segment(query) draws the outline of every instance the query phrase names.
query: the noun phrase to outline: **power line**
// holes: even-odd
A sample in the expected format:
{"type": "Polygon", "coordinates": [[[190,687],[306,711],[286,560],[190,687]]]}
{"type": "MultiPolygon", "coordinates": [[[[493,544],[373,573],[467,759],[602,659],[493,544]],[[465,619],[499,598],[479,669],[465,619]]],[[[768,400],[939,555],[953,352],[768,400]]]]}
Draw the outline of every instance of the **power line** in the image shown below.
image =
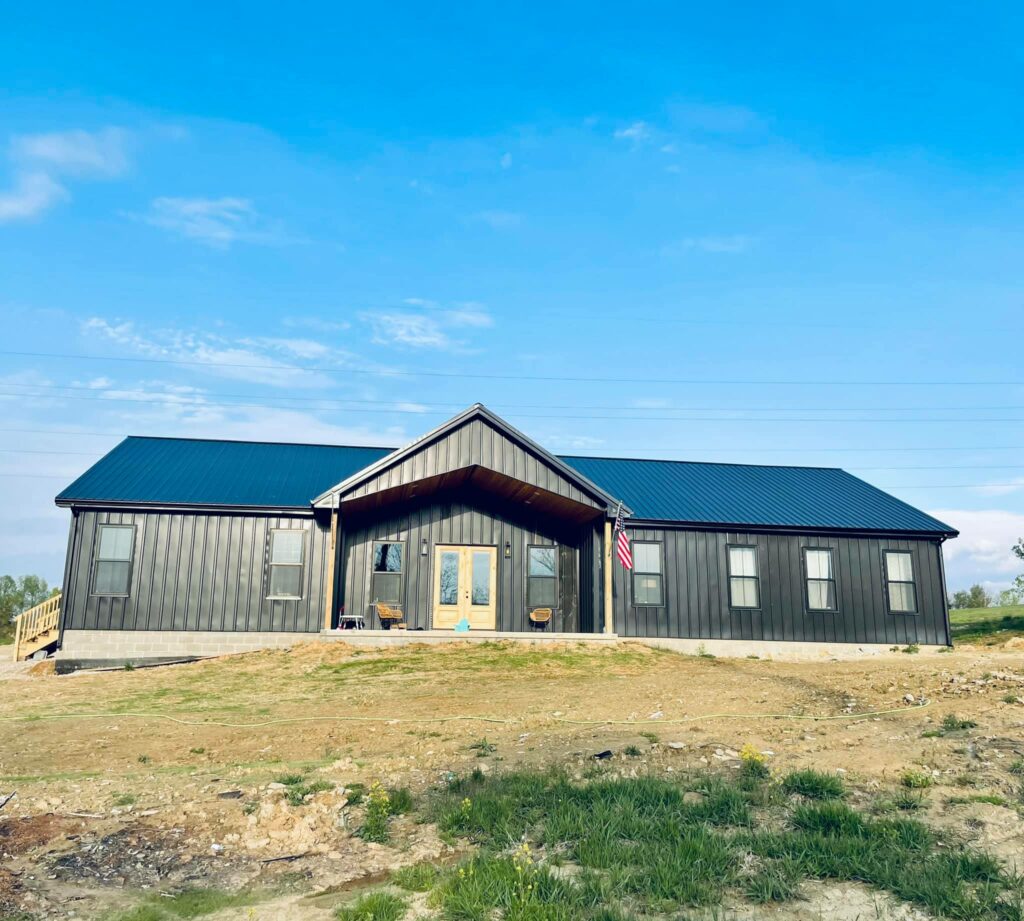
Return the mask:
{"type": "Polygon", "coordinates": [[[0,350],[0,354],[13,356],[52,359],[195,366],[211,368],[229,368],[258,370],[268,373],[312,372],[318,373],[362,375],[385,377],[421,377],[485,380],[595,383],[679,384],[698,385],[819,386],[1024,386],[1024,380],[1005,381],[949,380],[811,380],[720,379],[698,378],[640,378],[585,376],[561,376],[537,374],[520,375],[422,370],[413,371],[384,368],[379,369],[249,363],[207,362],[192,359],[89,355],[77,353],[58,353],[12,350],[0,350]]]}
{"type": "MultiPolygon", "coordinates": [[[[638,448],[634,450],[648,452],[717,452],[726,450],[736,453],[852,453],[955,452],[1024,451],[1024,445],[1006,446],[962,446],[940,445],[936,446],[866,447],[862,445],[843,447],[832,446],[820,447],[816,446],[776,447],[704,447],[694,445],[685,447],[665,446],[638,448]]],[[[134,433],[119,432],[57,429],[3,428],[0,433],[16,433],[50,435],[64,435],[94,437],[128,437],[134,433]]],[[[192,437],[180,436],[150,435],[137,437],[192,437]]],[[[393,446],[369,446],[394,451],[393,446]]]]}
{"type": "MultiPolygon", "coordinates": [[[[1024,410],[1024,404],[978,405],[947,405],[937,408],[925,406],[866,406],[850,407],[822,406],[780,407],[776,405],[757,407],[697,406],[669,406],[647,407],[632,405],[534,403],[530,404],[501,403],[496,404],[503,411],[525,409],[617,411],[626,412],[768,412],[772,411],[793,412],[868,412],[872,411],[887,412],[942,411],[946,410],[989,411],[1024,410]]],[[[181,394],[185,396],[289,401],[306,404],[312,401],[348,409],[352,404],[379,406],[384,408],[393,407],[395,412],[406,412],[426,415],[423,410],[401,408],[410,405],[443,411],[457,412],[465,408],[463,404],[452,402],[428,402],[416,399],[404,400],[375,400],[363,398],[333,399],[320,397],[246,393],[230,393],[204,390],[201,394],[181,394]]],[[[142,388],[61,384],[28,383],[24,384],[4,383],[4,387],[83,391],[92,393],[149,394],[153,392],[142,388]]],[[[168,392],[167,397],[174,397],[174,393],[168,392]]]]}
{"type": "MultiPolygon", "coordinates": [[[[1024,423],[1024,417],[973,418],[969,417],[895,418],[861,417],[857,418],[821,417],[765,416],[754,418],[740,418],[732,416],[642,416],[550,413],[546,414],[511,412],[509,417],[520,418],[562,420],[640,422],[792,423],[944,423],[1024,423]]],[[[90,396],[0,391],[0,395],[45,399],[71,400],[108,403],[115,402],[134,403],[184,409],[223,408],[283,409],[284,407],[258,402],[225,402],[209,400],[140,398],[121,396],[90,396]]],[[[378,415],[383,411],[376,409],[329,406],[325,407],[306,404],[301,408],[307,412],[339,412],[378,415]]],[[[424,412],[417,409],[388,409],[388,413],[422,417],[444,414],[437,411],[424,412]]],[[[34,385],[14,385],[26,388],[34,385]]]]}

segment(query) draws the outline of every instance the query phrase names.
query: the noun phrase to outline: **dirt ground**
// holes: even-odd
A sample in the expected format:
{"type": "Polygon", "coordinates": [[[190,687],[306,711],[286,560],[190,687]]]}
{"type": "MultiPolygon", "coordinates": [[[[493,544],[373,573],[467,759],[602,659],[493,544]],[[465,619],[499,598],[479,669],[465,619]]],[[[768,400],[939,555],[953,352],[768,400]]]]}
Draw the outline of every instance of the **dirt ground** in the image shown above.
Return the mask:
{"type": "MultiPolygon", "coordinates": [[[[598,752],[611,750],[608,769],[622,774],[733,770],[746,743],[766,753],[773,772],[808,766],[843,772],[856,790],[896,789],[904,770],[933,776],[923,819],[1024,869],[1021,777],[1009,770],[1024,754],[1024,649],[962,648],[948,654],[895,654],[860,661],[795,663],[685,656],[640,646],[533,648],[501,643],[365,651],[330,642],[168,667],[54,676],[44,664],[25,680],[0,680],[0,798],[17,793],[0,811],[0,917],[20,911],[31,917],[97,917],[152,893],[192,886],[275,889],[278,896],[251,909],[228,909],[209,918],[325,918],[345,893],[406,864],[458,857],[428,825],[399,817],[388,847],[354,837],[365,808],[352,791],[375,781],[421,794],[455,774],[555,763],[582,777],[598,752]],[[298,773],[326,788],[292,806],[277,778],[298,773]],[[975,728],[941,733],[942,719],[950,714],[977,723],[975,728]]],[[[919,918],[920,914],[879,909],[879,898],[865,890],[831,888],[800,904],[758,917],[840,917],[838,902],[868,916],[919,918]]]]}

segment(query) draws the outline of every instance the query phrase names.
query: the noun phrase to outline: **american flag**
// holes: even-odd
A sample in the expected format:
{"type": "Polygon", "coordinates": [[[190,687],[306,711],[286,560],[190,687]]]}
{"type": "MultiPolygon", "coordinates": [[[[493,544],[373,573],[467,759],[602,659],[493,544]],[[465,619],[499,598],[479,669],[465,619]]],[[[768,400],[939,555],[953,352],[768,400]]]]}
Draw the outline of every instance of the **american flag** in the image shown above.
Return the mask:
{"type": "Polygon", "coordinates": [[[633,565],[633,561],[631,552],[629,539],[625,530],[622,514],[622,507],[620,503],[618,508],[614,526],[614,530],[616,537],[616,550],[618,558],[623,567],[632,571],[633,565]]]}

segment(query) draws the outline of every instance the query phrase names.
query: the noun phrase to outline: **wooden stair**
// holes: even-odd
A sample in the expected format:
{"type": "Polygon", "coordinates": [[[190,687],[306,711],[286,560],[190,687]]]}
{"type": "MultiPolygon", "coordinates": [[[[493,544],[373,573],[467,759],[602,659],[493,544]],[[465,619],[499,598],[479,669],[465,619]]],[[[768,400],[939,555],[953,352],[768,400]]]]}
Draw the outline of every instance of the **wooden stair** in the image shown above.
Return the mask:
{"type": "Polygon", "coordinates": [[[59,626],[61,594],[57,593],[40,604],[22,613],[15,619],[14,661],[22,661],[41,649],[54,645],[59,637],[59,626]]]}

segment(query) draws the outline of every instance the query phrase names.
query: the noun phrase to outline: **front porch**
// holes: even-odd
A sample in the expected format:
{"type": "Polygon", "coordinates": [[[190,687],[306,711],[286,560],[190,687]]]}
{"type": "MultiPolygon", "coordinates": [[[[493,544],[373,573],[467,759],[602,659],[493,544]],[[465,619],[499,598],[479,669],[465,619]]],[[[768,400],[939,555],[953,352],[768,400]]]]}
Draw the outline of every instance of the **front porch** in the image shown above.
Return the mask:
{"type": "Polygon", "coordinates": [[[490,643],[510,641],[527,644],[542,645],[573,643],[585,643],[593,645],[615,645],[619,640],[618,634],[602,633],[568,633],[533,630],[528,632],[473,630],[463,633],[457,633],[447,629],[407,630],[388,630],[366,629],[362,630],[325,630],[320,635],[320,639],[330,641],[340,641],[356,647],[377,648],[420,644],[435,645],[455,643],[490,643]]]}

